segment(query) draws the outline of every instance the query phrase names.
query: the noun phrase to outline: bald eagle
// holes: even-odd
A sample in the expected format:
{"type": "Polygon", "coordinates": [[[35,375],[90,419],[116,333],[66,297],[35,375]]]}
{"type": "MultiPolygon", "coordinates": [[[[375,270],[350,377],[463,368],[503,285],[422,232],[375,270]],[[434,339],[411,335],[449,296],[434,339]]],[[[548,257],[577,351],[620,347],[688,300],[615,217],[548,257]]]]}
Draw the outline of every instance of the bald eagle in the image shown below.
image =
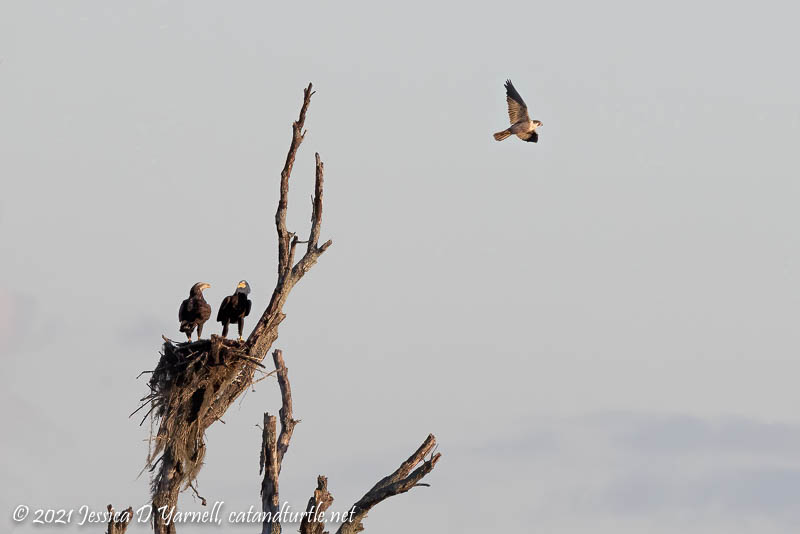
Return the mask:
{"type": "Polygon", "coordinates": [[[203,290],[210,287],[209,283],[198,282],[191,287],[189,297],[183,301],[180,307],[178,316],[180,323],[180,331],[186,333],[187,337],[190,343],[192,333],[196,326],[198,341],[200,338],[204,323],[208,320],[211,314],[211,307],[205,300],[202,293],[203,290]]]}
{"type": "Polygon", "coordinates": [[[251,301],[246,297],[250,292],[250,286],[246,280],[241,280],[236,287],[234,294],[225,297],[222,302],[218,311],[217,317],[217,321],[223,324],[222,338],[226,338],[230,322],[238,322],[239,341],[242,341],[244,318],[249,315],[251,308],[251,301]]]}

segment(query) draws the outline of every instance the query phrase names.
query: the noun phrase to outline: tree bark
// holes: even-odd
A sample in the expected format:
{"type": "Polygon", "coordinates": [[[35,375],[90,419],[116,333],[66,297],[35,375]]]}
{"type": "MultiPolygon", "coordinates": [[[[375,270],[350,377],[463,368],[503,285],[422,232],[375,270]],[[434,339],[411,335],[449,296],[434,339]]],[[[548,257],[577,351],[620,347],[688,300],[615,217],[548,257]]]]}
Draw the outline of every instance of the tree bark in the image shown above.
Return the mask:
{"type": "MultiPolygon", "coordinates": [[[[267,515],[262,527],[262,534],[281,534],[281,525],[276,516],[280,510],[278,483],[283,458],[288,448],[297,421],[293,419],[291,388],[282,352],[275,349],[273,356],[277,379],[281,390],[282,406],[280,410],[281,430],[277,439],[276,418],[265,413],[260,465],[260,470],[263,474],[262,487],[262,510],[267,515]]],[[[433,470],[442,454],[435,453],[436,439],[431,433],[415,452],[392,473],[379,481],[357,502],[351,507],[346,520],[338,529],[337,534],[354,534],[363,530],[363,521],[370,509],[387,498],[405,492],[418,485],[420,480],[433,470]],[[430,459],[424,459],[430,453],[430,459]]],[[[300,534],[323,534],[325,526],[325,513],[334,500],[328,489],[326,477],[319,475],[317,483],[317,488],[308,503],[300,525],[300,534]]]]}
{"type": "Polygon", "coordinates": [[[276,349],[272,354],[282,398],[282,405],[279,412],[280,416],[281,428],[279,436],[276,430],[276,418],[265,412],[264,417],[264,429],[262,435],[262,449],[260,465],[260,471],[263,475],[261,494],[262,498],[262,510],[266,515],[262,527],[262,534],[281,534],[281,525],[277,515],[280,509],[278,480],[284,456],[288,449],[295,425],[299,422],[292,418],[292,402],[291,389],[288,377],[288,372],[283,359],[282,351],[276,349]]]}
{"type": "Polygon", "coordinates": [[[327,478],[321,475],[317,478],[317,488],[312,496],[309,500],[306,509],[306,514],[301,522],[300,529],[300,534],[322,534],[326,533],[325,529],[324,514],[334,500],[327,488],[327,478]]]}
{"type": "Polygon", "coordinates": [[[130,507],[121,513],[117,514],[110,503],[107,507],[109,519],[106,534],[124,534],[128,527],[133,516],[133,509],[130,507]]]}
{"type": "Polygon", "coordinates": [[[433,433],[429,435],[419,448],[395,471],[375,484],[361,499],[352,506],[348,515],[348,520],[342,524],[336,534],[354,534],[364,530],[362,522],[371,508],[389,497],[405,492],[418,485],[420,480],[433,469],[441,456],[440,452],[433,454],[436,446],[436,441],[433,433]],[[432,455],[429,460],[423,460],[428,453],[432,455]]]}
{"type": "Polygon", "coordinates": [[[261,490],[262,502],[262,510],[269,515],[264,520],[261,534],[281,534],[281,523],[276,519],[280,508],[279,499],[279,488],[278,484],[279,468],[276,440],[276,418],[265,412],[262,440],[262,470],[264,474],[261,490]]]}

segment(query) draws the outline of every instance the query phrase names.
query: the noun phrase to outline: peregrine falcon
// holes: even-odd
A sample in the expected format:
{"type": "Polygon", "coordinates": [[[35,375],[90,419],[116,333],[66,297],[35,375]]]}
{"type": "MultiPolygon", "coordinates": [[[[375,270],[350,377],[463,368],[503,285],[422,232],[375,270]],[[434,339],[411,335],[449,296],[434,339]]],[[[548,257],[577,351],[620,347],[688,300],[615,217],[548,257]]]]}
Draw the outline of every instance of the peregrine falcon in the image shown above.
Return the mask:
{"type": "Polygon", "coordinates": [[[525,141],[537,143],[538,139],[538,134],[535,130],[542,126],[542,122],[538,120],[531,120],[529,116],[527,106],[509,79],[505,83],[507,98],[508,110],[511,126],[507,129],[493,134],[495,140],[501,141],[513,134],[525,141]]]}

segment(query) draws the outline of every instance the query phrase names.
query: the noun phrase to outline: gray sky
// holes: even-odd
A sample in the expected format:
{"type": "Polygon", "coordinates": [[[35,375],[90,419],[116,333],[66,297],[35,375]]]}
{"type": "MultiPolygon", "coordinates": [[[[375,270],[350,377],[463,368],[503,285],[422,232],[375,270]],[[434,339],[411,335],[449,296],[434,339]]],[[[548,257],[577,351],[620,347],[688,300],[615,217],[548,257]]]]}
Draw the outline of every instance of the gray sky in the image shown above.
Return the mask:
{"type": "MultiPolygon", "coordinates": [[[[178,339],[176,311],[194,281],[209,281],[206,297],[215,309],[242,277],[250,281],[255,309],[264,309],[274,282],[276,248],[273,220],[280,171],[305,84],[316,88],[292,182],[289,228],[307,232],[315,150],[327,164],[323,237],[335,243],[291,295],[278,342],[289,366],[299,424],[284,465],[281,497],[302,508],[320,472],[326,474],[338,508],[345,509],[434,431],[445,455],[424,487],[385,503],[368,515],[367,531],[398,533],[422,522],[432,531],[480,532],[521,527],[538,532],[796,532],[800,522],[795,503],[800,492],[799,331],[800,210],[797,6],[789,2],[611,2],[508,2],[492,5],[349,2],[222,5],[209,2],[0,2],[0,348],[5,366],[0,382],[3,416],[0,504],[11,531],[34,531],[9,520],[14,507],[142,506],[147,500],[147,477],[136,478],[146,456],[146,429],[127,417],[147,390],[138,373],[155,365],[161,333],[178,339]],[[538,145],[490,138],[508,124],[502,82],[510,77],[543,126],[538,145]]],[[[201,494],[235,512],[258,504],[258,423],[264,410],[278,411],[275,383],[264,381],[209,432],[207,464],[199,478],[201,494]]],[[[199,508],[187,493],[182,506],[199,508]]]]}

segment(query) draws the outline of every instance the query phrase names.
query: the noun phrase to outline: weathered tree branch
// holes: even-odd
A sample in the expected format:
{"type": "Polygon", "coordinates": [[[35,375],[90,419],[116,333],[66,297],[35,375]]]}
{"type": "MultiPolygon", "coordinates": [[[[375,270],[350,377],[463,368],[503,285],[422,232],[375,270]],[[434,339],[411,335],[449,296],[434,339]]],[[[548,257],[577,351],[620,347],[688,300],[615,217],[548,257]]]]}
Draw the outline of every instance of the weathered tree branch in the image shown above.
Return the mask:
{"type": "Polygon", "coordinates": [[[307,110],[310,104],[310,97],[314,94],[311,83],[304,91],[304,100],[300,112],[298,120],[293,123],[293,136],[281,176],[280,187],[280,197],[275,217],[278,239],[279,252],[278,257],[278,274],[279,280],[285,276],[291,266],[289,255],[290,240],[293,236],[286,228],[286,217],[288,209],[288,203],[289,181],[298,149],[304,138],[305,134],[303,130],[307,110]]]}
{"type": "MultiPolygon", "coordinates": [[[[296,421],[292,416],[292,398],[288,373],[281,350],[274,350],[273,359],[281,392],[282,406],[280,410],[281,430],[277,438],[276,418],[265,413],[260,466],[264,476],[262,483],[262,510],[269,515],[264,522],[261,534],[280,534],[281,526],[276,517],[280,510],[278,495],[278,480],[284,455],[288,449],[296,421]]],[[[352,506],[345,522],[340,527],[336,534],[354,534],[364,529],[362,522],[371,508],[389,497],[406,492],[413,487],[434,468],[441,455],[435,452],[436,440],[431,433],[417,450],[392,473],[379,481],[356,503],[352,506]],[[425,460],[430,453],[430,458],[425,460]]],[[[334,501],[327,488],[327,478],[320,474],[314,495],[308,502],[300,527],[301,534],[323,534],[325,526],[324,513],[334,501]]]]}
{"type": "Polygon", "coordinates": [[[263,521],[262,534],[281,534],[281,525],[276,519],[280,508],[279,499],[278,477],[280,469],[277,456],[276,435],[276,418],[265,412],[262,438],[261,469],[264,474],[261,490],[262,502],[262,508],[264,512],[269,514],[263,521]]]}
{"type": "MultiPolygon", "coordinates": [[[[292,126],[293,134],[285,164],[281,174],[279,203],[275,216],[275,220],[278,237],[278,280],[269,304],[247,341],[247,349],[250,354],[259,354],[263,345],[262,339],[266,330],[272,326],[291,287],[303,276],[293,272],[293,254],[295,234],[287,230],[286,217],[288,210],[289,181],[298,149],[305,136],[304,126],[307,111],[313,94],[311,83],[304,91],[304,98],[298,119],[292,126]]],[[[322,185],[320,174],[322,163],[317,155],[317,176],[315,194],[321,205],[322,185]]],[[[315,256],[314,261],[325,250],[320,250],[314,242],[314,247],[309,247],[301,262],[311,256],[315,256]]],[[[312,231],[321,225],[321,210],[313,209],[312,214],[312,231]]]]}
{"type": "Polygon", "coordinates": [[[108,512],[109,522],[108,522],[106,534],[124,534],[128,527],[133,516],[133,509],[130,507],[121,513],[117,514],[110,503],[107,507],[108,512]]]}
{"type": "Polygon", "coordinates": [[[327,478],[319,474],[317,481],[317,488],[312,496],[309,500],[306,509],[306,514],[301,522],[300,529],[300,534],[328,534],[324,531],[325,525],[324,518],[324,514],[334,500],[327,488],[327,478]]]}
{"type": "Polygon", "coordinates": [[[321,161],[319,153],[315,153],[316,168],[315,193],[312,202],[312,211],[311,220],[312,224],[308,242],[307,252],[313,252],[317,246],[319,239],[321,227],[321,222],[323,202],[323,197],[324,166],[321,161]]]}
{"type": "Polygon", "coordinates": [[[280,534],[281,530],[280,522],[276,518],[280,508],[279,500],[278,483],[283,458],[288,449],[295,425],[300,421],[293,420],[291,389],[288,377],[288,373],[281,350],[276,349],[272,354],[282,398],[282,406],[279,411],[281,424],[280,435],[276,430],[276,418],[265,412],[262,439],[262,449],[260,463],[260,471],[263,475],[261,495],[262,495],[262,510],[269,514],[263,521],[262,534],[280,534]]]}
{"type": "Polygon", "coordinates": [[[277,378],[281,393],[282,399],[282,406],[279,411],[281,426],[281,431],[277,441],[277,451],[278,473],[280,473],[283,458],[288,448],[295,426],[299,421],[293,419],[292,415],[292,401],[291,388],[288,377],[288,369],[286,368],[281,350],[275,350],[273,353],[273,359],[277,374],[277,378]]]}
{"type": "Polygon", "coordinates": [[[336,534],[356,534],[364,529],[362,522],[371,508],[389,497],[406,492],[412,488],[433,469],[441,456],[440,453],[433,454],[429,460],[424,460],[425,456],[433,451],[436,445],[435,435],[430,434],[418,449],[395,471],[377,483],[357,502],[351,508],[348,520],[342,524],[336,534]]]}
{"type": "Polygon", "coordinates": [[[315,194],[312,200],[312,209],[311,228],[307,244],[307,250],[304,256],[292,269],[292,276],[295,280],[299,280],[316,262],[320,255],[333,243],[330,239],[321,246],[318,245],[321,228],[322,214],[322,203],[324,176],[324,166],[318,153],[315,154],[316,164],[315,194]]]}
{"type": "MultiPolygon", "coordinates": [[[[292,419],[292,392],[287,368],[281,350],[275,350],[272,355],[281,391],[281,433],[277,438],[276,420],[274,416],[264,413],[264,429],[261,442],[261,471],[265,474],[261,486],[262,510],[270,515],[264,519],[262,534],[280,534],[281,526],[276,517],[280,510],[278,495],[278,480],[284,455],[288,449],[297,420],[292,419]]],[[[442,454],[434,452],[437,440],[431,433],[415,452],[392,473],[384,477],[350,508],[347,519],[339,528],[336,534],[354,534],[364,529],[363,521],[372,507],[391,496],[406,492],[418,484],[421,479],[433,470],[442,454]],[[429,453],[430,459],[424,460],[429,453]]],[[[300,534],[323,534],[325,527],[324,513],[333,502],[333,497],[328,490],[328,479],[321,475],[317,479],[317,488],[306,507],[306,513],[300,525],[300,534]]]]}
{"type": "MultiPolygon", "coordinates": [[[[313,94],[311,83],[304,91],[304,98],[298,120],[292,124],[293,134],[283,171],[281,172],[280,197],[275,217],[278,240],[278,279],[269,303],[243,347],[243,351],[258,361],[263,360],[271,346],[277,338],[277,328],[285,316],[282,312],[282,308],[292,288],[305,275],[332,243],[330,239],[321,246],[317,246],[322,222],[323,166],[319,154],[315,154],[316,164],[315,197],[311,220],[311,228],[307,250],[301,259],[294,264],[294,253],[297,242],[296,234],[288,231],[286,224],[286,216],[288,209],[288,199],[289,181],[298,149],[305,136],[304,126],[307,111],[313,94]]],[[[250,368],[242,368],[243,373],[224,388],[219,395],[213,413],[221,415],[227,408],[251,382],[254,370],[250,368]]]]}

